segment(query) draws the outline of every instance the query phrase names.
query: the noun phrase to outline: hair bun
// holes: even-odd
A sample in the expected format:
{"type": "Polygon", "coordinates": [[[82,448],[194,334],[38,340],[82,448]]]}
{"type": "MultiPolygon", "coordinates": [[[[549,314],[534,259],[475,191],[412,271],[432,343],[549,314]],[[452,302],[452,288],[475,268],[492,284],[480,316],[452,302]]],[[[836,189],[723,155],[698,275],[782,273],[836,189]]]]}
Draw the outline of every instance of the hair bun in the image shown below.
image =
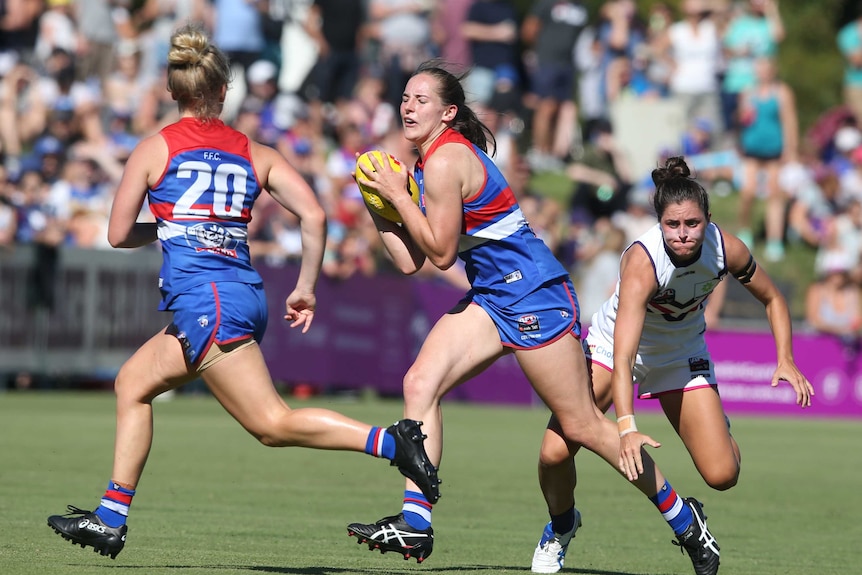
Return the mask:
{"type": "Polygon", "coordinates": [[[653,181],[656,186],[673,178],[689,178],[691,173],[689,168],[682,156],[675,156],[667,158],[664,167],[654,169],[651,174],[653,181]]]}

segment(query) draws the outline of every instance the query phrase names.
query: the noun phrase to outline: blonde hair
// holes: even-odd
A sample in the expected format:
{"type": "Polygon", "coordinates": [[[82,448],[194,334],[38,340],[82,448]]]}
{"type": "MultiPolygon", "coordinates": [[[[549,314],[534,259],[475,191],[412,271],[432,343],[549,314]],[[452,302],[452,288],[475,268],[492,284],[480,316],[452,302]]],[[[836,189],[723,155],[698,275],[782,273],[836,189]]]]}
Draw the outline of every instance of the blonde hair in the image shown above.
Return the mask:
{"type": "Polygon", "coordinates": [[[212,43],[207,35],[198,25],[188,24],[179,29],[172,35],[167,60],[167,88],[177,102],[181,111],[189,110],[199,119],[217,118],[221,112],[223,104],[223,90],[229,83],[231,74],[229,61],[226,55],[212,43]]]}

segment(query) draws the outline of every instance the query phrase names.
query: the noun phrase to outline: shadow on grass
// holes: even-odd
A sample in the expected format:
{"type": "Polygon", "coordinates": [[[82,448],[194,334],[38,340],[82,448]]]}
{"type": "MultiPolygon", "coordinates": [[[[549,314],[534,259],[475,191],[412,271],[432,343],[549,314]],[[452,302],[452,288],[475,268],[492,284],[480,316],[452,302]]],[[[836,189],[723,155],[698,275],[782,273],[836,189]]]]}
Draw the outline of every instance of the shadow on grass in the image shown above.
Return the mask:
{"type": "MultiPolygon", "coordinates": [[[[225,570],[238,571],[249,571],[263,573],[286,575],[414,575],[418,572],[415,568],[350,568],[317,566],[311,567],[265,566],[218,565],[165,565],[165,569],[202,569],[214,572],[225,570]]],[[[432,573],[505,572],[530,572],[529,567],[519,566],[484,565],[463,565],[465,566],[431,567],[423,567],[422,570],[432,573]]],[[[581,575],[646,575],[648,574],[625,571],[620,571],[573,568],[566,572],[581,575]]],[[[142,566],[126,566],[125,569],[152,569],[153,566],[142,566]]]]}

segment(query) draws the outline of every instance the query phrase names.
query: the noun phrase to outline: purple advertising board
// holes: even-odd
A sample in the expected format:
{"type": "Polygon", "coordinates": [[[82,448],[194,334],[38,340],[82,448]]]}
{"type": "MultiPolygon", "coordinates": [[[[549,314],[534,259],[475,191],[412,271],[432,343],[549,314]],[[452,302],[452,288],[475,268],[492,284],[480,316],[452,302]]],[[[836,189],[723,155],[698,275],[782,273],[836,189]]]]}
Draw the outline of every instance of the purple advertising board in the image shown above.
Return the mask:
{"type": "MultiPolygon", "coordinates": [[[[373,389],[386,396],[401,395],[401,381],[433,323],[459,301],[463,292],[436,280],[382,275],[368,278],[357,276],[341,282],[322,277],[317,289],[318,305],[312,327],[306,335],[279,319],[284,315],[284,299],[295,284],[297,270],[291,267],[273,268],[259,267],[267,285],[271,321],[262,348],[275,380],[293,383],[308,383],[322,390],[373,389]]],[[[857,351],[846,348],[837,338],[800,332],[793,337],[796,363],[816,388],[812,407],[802,411],[795,403],[795,393],[788,383],[770,386],[776,360],[772,337],[765,327],[763,332],[720,330],[707,333],[707,342],[713,358],[725,409],[729,414],[792,415],[862,418],[862,359],[857,351]]],[[[510,354],[447,395],[448,400],[517,405],[537,405],[541,403],[510,354]]],[[[638,401],[638,409],[659,409],[656,401],[638,401]]]]}

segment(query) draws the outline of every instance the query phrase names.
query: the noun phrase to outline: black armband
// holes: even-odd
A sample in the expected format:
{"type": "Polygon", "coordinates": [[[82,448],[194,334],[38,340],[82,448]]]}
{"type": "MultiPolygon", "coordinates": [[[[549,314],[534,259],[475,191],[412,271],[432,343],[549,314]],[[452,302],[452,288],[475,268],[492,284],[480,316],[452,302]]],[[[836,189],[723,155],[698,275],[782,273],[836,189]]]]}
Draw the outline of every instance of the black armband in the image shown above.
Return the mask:
{"type": "Polygon", "coordinates": [[[756,270],[757,265],[752,255],[750,255],[749,259],[743,270],[740,272],[733,275],[740,283],[745,284],[750,283],[751,280],[756,270]]]}

